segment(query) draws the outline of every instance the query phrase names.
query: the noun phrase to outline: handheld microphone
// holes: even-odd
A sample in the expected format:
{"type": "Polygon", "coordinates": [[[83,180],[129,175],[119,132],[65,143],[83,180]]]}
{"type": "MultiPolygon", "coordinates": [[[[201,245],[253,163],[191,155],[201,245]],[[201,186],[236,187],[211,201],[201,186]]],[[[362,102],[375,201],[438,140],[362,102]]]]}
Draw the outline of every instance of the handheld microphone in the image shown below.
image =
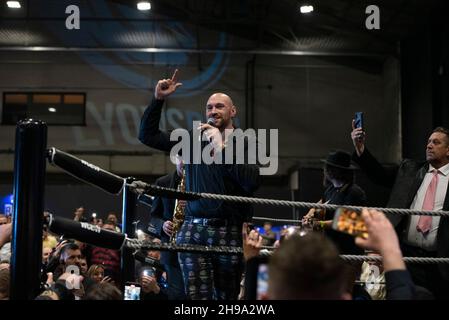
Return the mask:
{"type": "MultiPolygon", "coordinates": [[[[209,117],[211,118],[208,118],[206,123],[210,125],[215,127],[215,119],[213,117],[209,117]]],[[[208,129],[202,129],[200,133],[201,133],[200,136],[200,142],[203,135],[203,133],[208,129]]]]}
{"type": "Polygon", "coordinates": [[[211,117],[207,119],[207,124],[211,125],[215,127],[215,118],[211,117]]]}
{"type": "MultiPolygon", "coordinates": [[[[211,118],[208,118],[206,123],[210,125],[215,127],[215,119],[213,117],[209,117],[211,118]]],[[[202,129],[201,132],[201,137],[203,133],[206,129],[202,129]]]]}
{"type": "MultiPolygon", "coordinates": [[[[206,123],[210,125],[215,127],[215,119],[213,117],[209,117],[211,118],[208,118],[206,123]]],[[[205,129],[201,129],[199,137],[199,141],[201,142],[202,141],[203,133],[207,130],[205,129]]]]}

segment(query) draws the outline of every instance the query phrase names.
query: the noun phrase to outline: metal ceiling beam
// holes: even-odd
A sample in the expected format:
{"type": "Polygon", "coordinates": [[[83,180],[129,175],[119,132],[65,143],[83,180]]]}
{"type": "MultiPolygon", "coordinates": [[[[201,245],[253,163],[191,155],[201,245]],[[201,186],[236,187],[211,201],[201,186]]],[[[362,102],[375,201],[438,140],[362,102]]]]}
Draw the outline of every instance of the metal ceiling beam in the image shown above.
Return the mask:
{"type": "Polygon", "coordinates": [[[11,51],[46,52],[131,52],[154,53],[218,53],[241,54],[246,54],[251,55],[255,54],[262,55],[281,55],[304,56],[353,56],[379,58],[384,58],[389,54],[383,53],[361,52],[342,52],[320,51],[283,50],[271,50],[249,49],[224,49],[214,48],[210,49],[173,48],[124,48],[120,47],[110,48],[95,48],[73,47],[53,47],[31,46],[24,47],[18,46],[10,46],[8,47],[0,47],[0,51],[11,51]]]}

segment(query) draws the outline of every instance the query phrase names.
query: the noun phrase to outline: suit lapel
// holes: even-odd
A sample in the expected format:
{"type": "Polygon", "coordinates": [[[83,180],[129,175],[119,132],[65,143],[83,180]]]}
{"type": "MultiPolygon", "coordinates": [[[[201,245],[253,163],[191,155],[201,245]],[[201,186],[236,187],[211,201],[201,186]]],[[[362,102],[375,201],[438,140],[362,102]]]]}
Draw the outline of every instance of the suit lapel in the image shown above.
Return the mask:
{"type": "Polygon", "coordinates": [[[443,210],[445,211],[449,210],[449,182],[448,185],[445,196],[445,200],[443,206],[443,210]]]}
{"type": "Polygon", "coordinates": [[[410,208],[411,205],[413,200],[421,185],[428,170],[428,165],[427,163],[421,167],[417,172],[412,186],[408,195],[407,202],[407,208],[410,208]]]}
{"type": "MultiPolygon", "coordinates": [[[[410,190],[407,201],[408,206],[409,208],[420,186],[421,185],[426,173],[427,173],[429,166],[427,163],[417,172],[412,188],[410,190]]],[[[443,210],[447,211],[448,209],[449,211],[449,183],[446,191],[445,198],[443,206],[443,210]]]]}

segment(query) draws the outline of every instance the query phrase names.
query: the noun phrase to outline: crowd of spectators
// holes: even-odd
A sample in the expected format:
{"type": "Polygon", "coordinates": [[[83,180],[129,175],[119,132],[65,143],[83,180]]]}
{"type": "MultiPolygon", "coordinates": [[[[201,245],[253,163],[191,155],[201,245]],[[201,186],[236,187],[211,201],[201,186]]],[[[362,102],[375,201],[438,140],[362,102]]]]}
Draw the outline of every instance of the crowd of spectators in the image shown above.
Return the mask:
{"type": "MultiPolygon", "coordinates": [[[[313,231],[300,232],[285,228],[281,230],[279,240],[273,231],[270,223],[265,224],[263,234],[245,224],[242,229],[244,257],[248,271],[257,262],[262,246],[275,246],[274,253],[270,256],[268,266],[268,289],[264,298],[269,299],[327,299],[358,300],[432,299],[432,294],[423,288],[414,285],[404,263],[397,235],[392,225],[382,212],[364,209],[362,216],[368,230],[368,238],[354,238],[355,243],[369,255],[378,255],[382,257],[382,262],[365,262],[356,266],[342,260],[336,247],[325,235],[313,231]]],[[[44,223],[42,243],[42,283],[41,292],[35,299],[40,300],[123,300],[124,297],[143,300],[168,300],[167,289],[171,284],[167,281],[163,264],[159,263],[160,251],[141,251],[136,254],[144,258],[136,260],[135,281],[130,283],[122,283],[119,251],[97,247],[72,239],[68,239],[52,234],[44,223]]],[[[0,299],[8,299],[10,287],[10,258],[11,222],[0,214],[0,247],[2,251],[2,257],[0,261],[0,299]]],[[[116,214],[110,213],[104,221],[98,217],[88,220],[84,215],[84,210],[81,206],[74,212],[74,220],[85,221],[111,231],[120,231],[119,221],[116,214]]],[[[240,297],[243,299],[253,297],[243,291],[250,286],[244,285],[240,297]]],[[[147,240],[151,240],[150,236],[146,235],[147,240]]],[[[155,237],[152,241],[159,242],[155,237]]]]}

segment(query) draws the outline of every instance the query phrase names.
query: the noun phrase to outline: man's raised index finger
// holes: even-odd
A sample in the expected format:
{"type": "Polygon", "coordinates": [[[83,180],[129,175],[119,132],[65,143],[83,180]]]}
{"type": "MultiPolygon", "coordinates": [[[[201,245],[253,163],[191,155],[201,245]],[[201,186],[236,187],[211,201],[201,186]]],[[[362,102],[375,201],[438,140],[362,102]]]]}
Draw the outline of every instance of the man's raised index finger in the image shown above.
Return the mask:
{"type": "Polygon", "coordinates": [[[177,81],[177,77],[178,69],[175,69],[174,73],[171,79],[172,81],[176,83],[177,81]]]}

